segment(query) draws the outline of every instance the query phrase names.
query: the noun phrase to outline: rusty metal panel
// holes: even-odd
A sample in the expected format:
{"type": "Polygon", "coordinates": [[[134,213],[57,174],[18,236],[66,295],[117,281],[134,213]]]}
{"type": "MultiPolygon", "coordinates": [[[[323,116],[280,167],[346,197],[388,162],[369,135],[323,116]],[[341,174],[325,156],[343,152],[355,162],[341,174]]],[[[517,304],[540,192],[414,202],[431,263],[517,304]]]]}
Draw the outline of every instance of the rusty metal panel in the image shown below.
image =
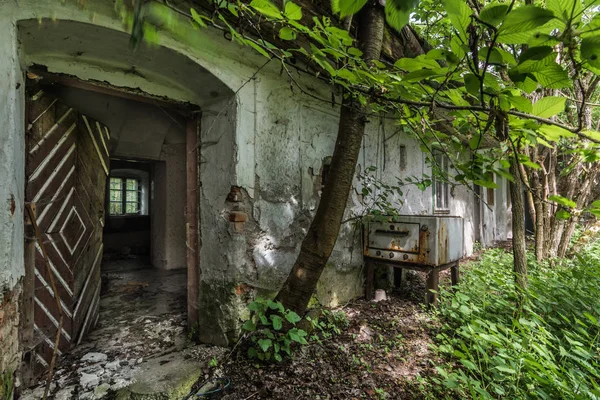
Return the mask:
{"type": "Polygon", "coordinates": [[[421,264],[429,266],[438,266],[459,260],[463,255],[463,218],[453,216],[420,215],[407,215],[401,216],[388,217],[383,221],[371,221],[365,229],[365,247],[364,252],[365,256],[383,260],[390,262],[421,264]]]}

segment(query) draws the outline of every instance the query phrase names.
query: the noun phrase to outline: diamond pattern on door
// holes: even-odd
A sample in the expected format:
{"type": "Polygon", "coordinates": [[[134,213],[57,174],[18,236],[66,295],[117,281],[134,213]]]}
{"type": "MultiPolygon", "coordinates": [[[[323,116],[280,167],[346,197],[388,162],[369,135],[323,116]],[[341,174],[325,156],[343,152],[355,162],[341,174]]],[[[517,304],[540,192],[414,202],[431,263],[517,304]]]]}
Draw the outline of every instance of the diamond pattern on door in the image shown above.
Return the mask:
{"type": "MultiPolygon", "coordinates": [[[[100,286],[100,267],[102,256],[102,230],[104,219],[104,194],[109,162],[108,143],[110,136],[107,128],[91,118],[82,115],[41,90],[28,97],[28,113],[26,167],[26,201],[36,203],[38,224],[64,315],[57,355],[61,354],[80,341],[97,322],[100,286]]],[[[34,330],[38,338],[35,354],[39,373],[48,367],[53,352],[60,316],[40,246],[36,243],[34,318],[34,330]]]]}

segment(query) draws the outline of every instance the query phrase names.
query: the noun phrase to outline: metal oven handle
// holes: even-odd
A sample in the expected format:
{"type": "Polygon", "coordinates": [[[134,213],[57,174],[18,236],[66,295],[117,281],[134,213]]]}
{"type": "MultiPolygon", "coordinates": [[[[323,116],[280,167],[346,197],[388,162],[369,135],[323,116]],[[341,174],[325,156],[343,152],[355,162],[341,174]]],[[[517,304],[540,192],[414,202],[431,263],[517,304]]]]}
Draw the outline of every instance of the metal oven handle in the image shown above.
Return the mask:
{"type": "Polygon", "coordinates": [[[409,236],[410,233],[409,230],[401,230],[403,231],[397,230],[399,231],[393,230],[376,230],[375,234],[380,233],[393,234],[393,235],[401,237],[405,237],[409,236]]]}

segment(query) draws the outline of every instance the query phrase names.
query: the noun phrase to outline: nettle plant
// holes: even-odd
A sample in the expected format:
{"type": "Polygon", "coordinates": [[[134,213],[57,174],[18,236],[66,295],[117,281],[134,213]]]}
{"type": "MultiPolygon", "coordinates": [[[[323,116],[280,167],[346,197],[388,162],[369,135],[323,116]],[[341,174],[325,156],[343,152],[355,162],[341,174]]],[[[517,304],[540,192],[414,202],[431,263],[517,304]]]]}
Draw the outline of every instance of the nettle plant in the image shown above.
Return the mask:
{"type": "Polygon", "coordinates": [[[307,332],[295,326],[301,319],[297,313],[285,308],[280,302],[261,298],[258,298],[248,305],[248,309],[252,312],[251,318],[244,323],[242,330],[250,334],[251,345],[248,349],[248,356],[253,359],[257,359],[263,361],[275,361],[279,362],[283,360],[283,354],[291,356],[293,343],[297,343],[303,345],[308,344],[306,338],[307,332]],[[284,329],[284,324],[288,326],[284,329]],[[290,329],[286,328],[291,325],[290,329]]]}
{"type": "Polygon", "coordinates": [[[308,316],[305,318],[311,323],[314,333],[310,338],[312,340],[320,343],[323,340],[332,338],[335,335],[340,335],[342,331],[348,328],[350,324],[347,315],[342,311],[321,310],[321,318],[312,318],[308,316]]]}

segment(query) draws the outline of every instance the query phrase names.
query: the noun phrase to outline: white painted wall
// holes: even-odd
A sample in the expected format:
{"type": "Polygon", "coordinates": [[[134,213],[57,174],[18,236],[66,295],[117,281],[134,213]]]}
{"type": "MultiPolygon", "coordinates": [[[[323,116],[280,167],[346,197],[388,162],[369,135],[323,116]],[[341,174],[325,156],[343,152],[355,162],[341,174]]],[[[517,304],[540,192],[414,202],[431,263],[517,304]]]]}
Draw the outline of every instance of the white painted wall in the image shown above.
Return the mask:
{"type": "MultiPolygon", "coordinates": [[[[0,305],[3,291],[7,289],[12,289],[24,274],[23,256],[24,170],[24,80],[19,65],[16,24],[0,17],[0,62],[0,122],[2,126],[0,130],[0,199],[0,305]]],[[[0,8],[0,16],[4,13],[0,8]]]]}
{"type": "MultiPolygon", "coordinates": [[[[22,277],[24,276],[24,231],[23,227],[24,207],[24,100],[23,95],[24,91],[23,76],[20,70],[17,45],[17,34],[15,24],[0,17],[0,85],[0,125],[0,190],[0,307],[3,315],[0,319],[0,373],[13,373],[20,363],[20,352],[18,328],[20,322],[19,307],[22,277]]],[[[0,6],[0,16],[2,11],[0,6]]]]}

